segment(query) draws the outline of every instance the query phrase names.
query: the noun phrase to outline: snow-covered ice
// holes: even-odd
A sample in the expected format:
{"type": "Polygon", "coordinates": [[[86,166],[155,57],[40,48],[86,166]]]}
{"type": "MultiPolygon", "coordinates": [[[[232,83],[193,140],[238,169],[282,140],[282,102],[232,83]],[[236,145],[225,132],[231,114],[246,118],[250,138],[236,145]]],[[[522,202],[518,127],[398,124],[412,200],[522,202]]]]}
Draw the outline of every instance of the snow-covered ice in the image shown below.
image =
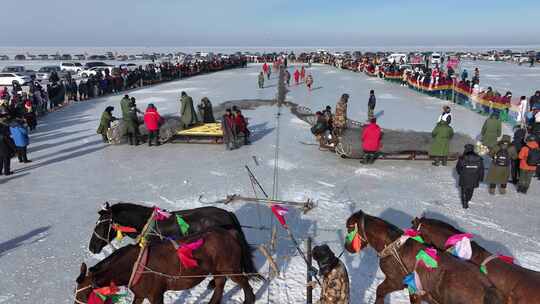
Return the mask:
{"type": "MultiPolygon", "coordinates": [[[[111,96],[88,102],[78,103],[47,116],[31,136],[30,156],[35,162],[24,166],[14,163],[15,175],[0,179],[3,194],[0,201],[0,303],[73,303],[73,292],[81,261],[93,264],[105,255],[91,255],[87,248],[99,207],[106,201],[134,201],[171,209],[193,208],[234,193],[251,195],[252,190],[243,165],[249,165],[268,192],[272,188],[277,108],[267,106],[244,112],[255,130],[252,145],[230,152],[218,145],[196,145],[168,144],[156,147],[105,146],[95,132],[101,112],[107,105],[115,105],[118,113],[120,96],[111,96]]],[[[512,187],[506,196],[489,196],[485,185],[476,191],[470,210],[461,209],[452,167],[431,167],[429,162],[381,161],[370,167],[363,166],[357,161],[339,159],[334,155],[302,142],[314,142],[309,130],[284,107],[281,117],[279,168],[279,198],[293,200],[315,199],[317,207],[305,215],[293,209],[286,218],[300,241],[311,235],[316,244],[328,243],[337,253],[341,252],[345,234],[345,221],[350,214],[359,209],[388,220],[401,227],[409,227],[411,219],[423,212],[474,233],[478,242],[493,251],[514,255],[518,261],[535,270],[540,270],[540,215],[538,201],[540,186],[535,180],[528,196],[518,195],[512,187]]],[[[343,92],[350,94],[349,116],[356,120],[366,120],[369,90],[374,89],[379,97],[376,111],[385,110],[379,122],[383,127],[431,131],[444,101],[426,97],[405,88],[359,74],[316,65],[309,72],[314,75],[316,91],[308,92],[304,86],[291,86],[290,99],[316,110],[335,103],[343,92]]],[[[197,102],[206,95],[215,105],[228,100],[273,98],[277,88],[257,89],[256,73],[261,66],[251,65],[246,69],[211,74],[131,92],[143,110],[148,102],[156,102],[161,113],[170,114],[178,112],[178,97],[181,90],[186,90],[197,102]]],[[[282,230],[278,252],[281,276],[270,283],[255,283],[258,303],[265,303],[268,295],[271,303],[301,303],[305,301],[305,265],[282,230]]],[[[374,250],[369,249],[358,255],[344,254],[343,259],[350,273],[352,303],[373,303],[376,285],[383,279],[374,250]]],[[[243,225],[270,226],[272,217],[267,208],[239,203],[220,207],[235,211],[243,225]]],[[[458,131],[477,137],[484,118],[463,108],[453,107],[453,124],[458,131]]],[[[210,297],[203,284],[193,290],[167,293],[167,303],[201,303],[210,297]]],[[[240,303],[244,294],[228,282],[225,297],[225,303],[240,303]]],[[[268,241],[269,231],[247,230],[248,242],[258,244],[268,241]]],[[[409,303],[403,291],[392,295],[390,303],[409,303]]],[[[267,270],[264,259],[257,253],[257,264],[264,274],[267,270]]],[[[529,87],[536,85],[538,78],[530,77],[529,87]]],[[[276,85],[275,74],[267,84],[276,85]]]]}

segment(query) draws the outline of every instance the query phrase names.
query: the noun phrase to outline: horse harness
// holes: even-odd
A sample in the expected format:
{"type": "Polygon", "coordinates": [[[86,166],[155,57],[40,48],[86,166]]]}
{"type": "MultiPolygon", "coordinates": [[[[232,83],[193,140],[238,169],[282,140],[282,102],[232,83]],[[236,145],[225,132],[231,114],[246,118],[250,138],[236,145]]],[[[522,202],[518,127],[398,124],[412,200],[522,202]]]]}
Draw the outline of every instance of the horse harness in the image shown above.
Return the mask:
{"type": "Polygon", "coordinates": [[[82,301],[77,298],[78,293],[88,289],[92,288],[92,285],[88,285],[88,286],[78,289],[75,290],[74,301],[78,304],[87,304],[87,303],[82,301]]]}
{"type": "MultiPolygon", "coordinates": [[[[380,259],[382,259],[389,256],[393,256],[400,266],[406,276],[409,272],[403,261],[400,256],[397,250],[404,245],[407,239],[401,237],[396,240],[384,248],[381,252],[376,252],[380,259]]],[[[365,233],[365,219],[364,215],[362,215],[360,224],[361,228],[361,234],[362,240],[369,244],[367,237],[365,233]]]]}
{"type": "MultiPolygon", "coordinates": [[[[380,259],[391,256],[397,261],[405,275],[410,273],[407,268],[400,256],[398,250],[407,242],[408,238],[402,236],[394,241],[390,244],[386,246],[382,251],[377,253],[380,259]]],[[[361,235],[362,240],[369,244],[369,243],[365,234],[365,220],[364,215],[362,215],[360,224],[362,232],[361,235]]],[[[441,304],[437,300],[432,297],[428,292],[423,291],[419,296],[428,296],[431,301],[437,304],[441,304]]],[[[413,272],[415,271],[418,264],[418,261],[415,265],[413,272]]],[[[486,263],[490,261],[488,258],[486,263]]]]}
{"type": "Polygon", "coordinates": [[[480,265],[481,269],[483,266],[486,270],[487,268],[487,264],[492,261],[498,258],[498,255],[491,255],[489,256],[483,260],[481,264],[480,265]]]}

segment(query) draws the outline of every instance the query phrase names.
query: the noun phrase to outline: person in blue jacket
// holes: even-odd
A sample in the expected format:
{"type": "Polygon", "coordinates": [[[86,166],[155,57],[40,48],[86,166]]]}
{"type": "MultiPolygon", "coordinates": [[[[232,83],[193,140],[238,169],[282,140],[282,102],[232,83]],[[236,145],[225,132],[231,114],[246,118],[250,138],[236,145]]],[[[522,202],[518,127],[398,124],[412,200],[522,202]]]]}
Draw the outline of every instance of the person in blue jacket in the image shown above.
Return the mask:
{"type": "Polygon", "coordinates": [[[29,144],[28,127],[22,122],[18,118],[10,124],[10,130],[12,138],[15,144],[16,149],[16,153],[18,157],[20,163],[28,163],[32,161],[27,159],[27,147],[29,144]]]}

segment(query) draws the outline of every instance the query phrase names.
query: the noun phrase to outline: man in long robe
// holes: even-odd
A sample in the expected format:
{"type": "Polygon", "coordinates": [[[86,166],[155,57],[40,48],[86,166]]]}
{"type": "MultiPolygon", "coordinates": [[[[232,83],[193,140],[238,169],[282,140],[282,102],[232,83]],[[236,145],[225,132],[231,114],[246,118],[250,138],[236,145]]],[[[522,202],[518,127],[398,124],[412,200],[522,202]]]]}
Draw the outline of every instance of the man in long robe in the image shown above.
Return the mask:
{"type": "Polygon", "coordinates": [[[186,92],[182,92],[181,95],[181,101],[180,99],[181,105],[180,115],[181,117],[181,127],[182,129],[186,129],[193,125],[198,123],[198,118],[193,104],[193,100],[186,92]]]}

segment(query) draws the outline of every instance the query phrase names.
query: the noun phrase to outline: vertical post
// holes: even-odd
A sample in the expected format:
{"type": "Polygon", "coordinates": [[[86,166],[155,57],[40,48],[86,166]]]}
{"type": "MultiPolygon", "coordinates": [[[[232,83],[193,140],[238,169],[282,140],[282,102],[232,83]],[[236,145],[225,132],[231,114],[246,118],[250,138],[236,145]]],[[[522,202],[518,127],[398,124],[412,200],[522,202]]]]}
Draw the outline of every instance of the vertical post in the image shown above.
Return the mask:
{"type": "Polygon", "coordinates": [[[312,267],[312,242],[311,237],[308,237],[306,241],[307,264],[307,283],[306,298],[306,302],[307,304],[311,304],[313,303],[312,296],[312,289],[313,289],[311,285],[312,279],[312,271],[311,273],[312,267]]]}

